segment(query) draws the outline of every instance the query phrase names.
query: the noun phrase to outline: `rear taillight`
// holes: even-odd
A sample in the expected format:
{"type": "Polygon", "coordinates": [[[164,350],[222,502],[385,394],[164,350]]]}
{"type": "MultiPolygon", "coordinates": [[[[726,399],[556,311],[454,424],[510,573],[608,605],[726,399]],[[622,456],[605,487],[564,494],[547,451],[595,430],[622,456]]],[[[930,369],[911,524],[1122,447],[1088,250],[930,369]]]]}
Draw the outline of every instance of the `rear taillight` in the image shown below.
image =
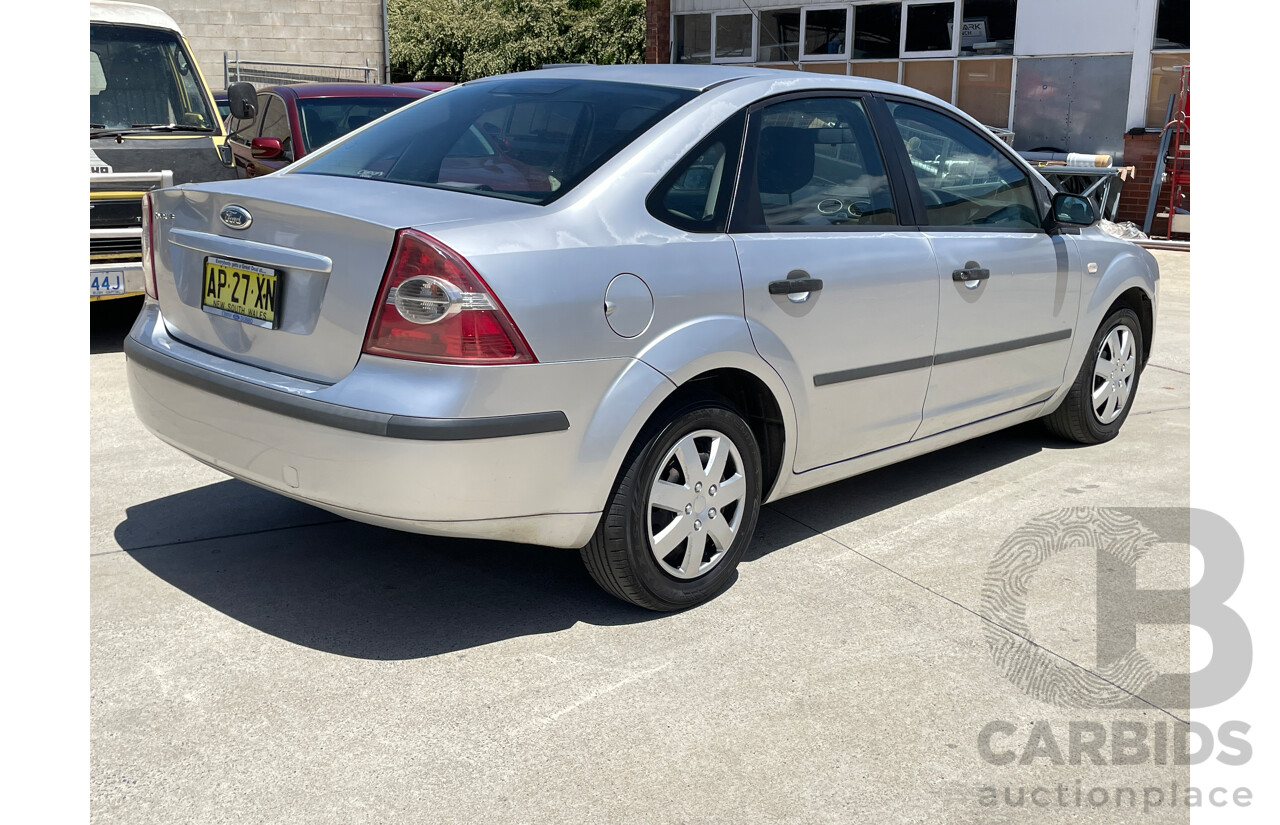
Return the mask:
{"type": "Polygon", "coordinates": [[[141,206],[141,263],[144,280],[146,295],[153,299],[158,299],[154,261],[154,240],[153,236],[154,226],[152,208],[152,199],[150,193],[144,193],[141,206]]]}
{"type": "Polygon", "coordinates": [[[509,315],[484,281],[463,257],[426,234],[410,229],[398,231],[395,247],[377,299],[364,346],[364,352],[391,357],[447,363],[488,364],[515,364],[536,363],[536,359],[509,315]]]}

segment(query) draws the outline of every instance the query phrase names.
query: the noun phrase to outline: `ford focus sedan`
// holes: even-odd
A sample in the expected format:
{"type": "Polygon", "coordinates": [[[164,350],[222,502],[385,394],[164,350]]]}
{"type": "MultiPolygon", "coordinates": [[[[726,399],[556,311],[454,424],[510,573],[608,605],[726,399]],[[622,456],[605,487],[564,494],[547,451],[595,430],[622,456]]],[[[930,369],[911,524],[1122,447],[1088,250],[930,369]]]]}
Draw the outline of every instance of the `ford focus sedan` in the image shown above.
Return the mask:
{"type": "Polygon", "coordinates": [[[762,504],[1035,418],[1061,437],[1092,444],[1115,438],[1130,411],[1152,339],[1159,272],[1150,253],[1098,231],[1089,201],[1058,192],[980,124],[943,102],[905,87],[867,79],[730,67],[626,66],[551,69],[466,83],[432,95],[265,178],[175,187],[153,193],[144,211],[148,300],[126,343],[130,389],[138,417],[163,441],[232,476],[362,522],[413,532],[578,548],[591,576],[611,595],[657,611],[688,609],[725,590],[750,540],[762,504]]]}

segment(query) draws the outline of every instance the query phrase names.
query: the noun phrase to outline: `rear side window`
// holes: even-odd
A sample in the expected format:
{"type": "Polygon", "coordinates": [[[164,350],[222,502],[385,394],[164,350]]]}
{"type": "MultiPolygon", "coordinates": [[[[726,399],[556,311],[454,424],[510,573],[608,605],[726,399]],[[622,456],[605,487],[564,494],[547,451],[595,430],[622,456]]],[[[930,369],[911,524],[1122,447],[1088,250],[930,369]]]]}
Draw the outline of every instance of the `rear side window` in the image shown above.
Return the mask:
{"type": "Polygon", "coordinates": [[[990,142],[967,125],[931,109],[901,102],[890,102],[889,107],[901,136],[924,201],[929,226],[952,227],[999,227],[1015,229],[1040,230],[1041,224],[1036,197],[1030,178],[990,142]]]}
{"type": "Polygon", "coordinates": [[[718,128],[679,162],[647,198],[647,207],[652,215],[665,223],[690,232],[725,232],[738,164],[745,114],[740,112],[718,128]]]}
{"type": "Polygon", "coordinates": [[[664,117],[695,96],[692,91],[622,83],[529,77],[485,82],[459,87],[426,99],[293,169],[299,173],[371,178],[421,186],[462,191],[546,205],[567,192],[664,117]]]}

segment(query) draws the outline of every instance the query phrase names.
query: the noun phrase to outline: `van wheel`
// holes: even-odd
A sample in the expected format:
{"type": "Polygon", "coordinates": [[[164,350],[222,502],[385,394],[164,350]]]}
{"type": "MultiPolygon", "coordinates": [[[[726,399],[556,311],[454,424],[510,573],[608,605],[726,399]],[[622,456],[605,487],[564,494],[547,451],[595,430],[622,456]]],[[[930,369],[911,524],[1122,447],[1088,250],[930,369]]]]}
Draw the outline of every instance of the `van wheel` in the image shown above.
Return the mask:
{"type": "Polygon", "coordinates": [[[1132,407],[1141,374],[1140,358],[1143,348],[1141,327],[1138,317],[1131,309],[1123,308],[1113,312],[1099,328],[1093,339],[1089,352],[1070,390],[1056,410],[1044,419],[1049,430],[1060,437],[1086,444],[1097,444],[1111,440],[1118,434],[1132,407]]]}
{"type": "Polygon", "coordinates": [[[704,401],[679,409],[652,431],[641,449],[633,453],[617,483],[594,536],[580,552],[587,569],[599,585],[618,598],[655,611],[678,611],[702,604],[724,591],[732,582],[736,568],[751,539],[759,515],[762,471],[758,445],[749,427],[737,413],[719,403],[704,401]]]}

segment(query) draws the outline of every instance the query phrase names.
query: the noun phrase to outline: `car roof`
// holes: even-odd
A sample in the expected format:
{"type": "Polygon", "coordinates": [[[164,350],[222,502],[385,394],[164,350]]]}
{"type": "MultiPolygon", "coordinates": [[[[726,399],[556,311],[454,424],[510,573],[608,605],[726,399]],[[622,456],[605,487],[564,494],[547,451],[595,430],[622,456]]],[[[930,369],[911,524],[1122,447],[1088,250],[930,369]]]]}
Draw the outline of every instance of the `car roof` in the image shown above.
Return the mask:
{"type": "Polygon", "coordinates": [[[433,92],[442,90],[455,85],[452,81],[403,81],[394,85],[427,90],[433,92]]]}
{"type": "Polygon", "coordinates": [[[258,92],[272,92],[297,99],[305,99],[347,97],[377,97],[381,98],[394,97],[417,98],[427,96],[428,92],[418,88],[396,85],[365,84],[355,83],[328,83],[324,84],[295,84],[261,87],[258,92]]]}
{"type": "Polygon", "coordinates": [[[109,0],[94,0],[90,5],[90,22],[96,22],[145,26],[170,30],[181,34],[179,27],[172,17],[160,9],[147,5],[109,0]]]}
{"type": "Polygon", "coordinates": [[[793,82],[797,88],[843,88],[870,91],[890,91],[919,94],[901,85],[870,78],[800,71],[789,69],[774,69],[745,66],[669,64],[635,64],[600,66],[585,64],[553,67],[474,80],[470,83],[481,83],[499,79],[530,78],[554,78],[625,82],[702,91],[731,82],[749,80],[768,82],[784,80],[793,82]]]}

